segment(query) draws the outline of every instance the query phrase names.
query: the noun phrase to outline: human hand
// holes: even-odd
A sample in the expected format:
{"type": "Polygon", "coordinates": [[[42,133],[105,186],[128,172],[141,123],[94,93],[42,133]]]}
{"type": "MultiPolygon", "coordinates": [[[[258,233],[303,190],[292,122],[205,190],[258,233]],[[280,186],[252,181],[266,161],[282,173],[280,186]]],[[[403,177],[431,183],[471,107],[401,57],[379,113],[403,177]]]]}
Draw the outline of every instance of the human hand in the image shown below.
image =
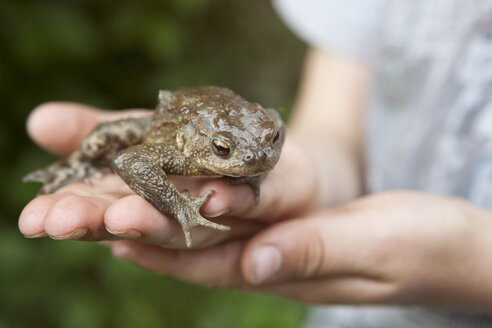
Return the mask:
{"type": "Polygon", "coordinates": [[[247,240],[238,240],[206,249],[186,251],[171,250],[133,242],[113,242],[113,253],[118,257],[135,263],[144,268],[194,283],[211,287],[236,288],[279,295],[310,303],[335,304],[363,304],[374,303],[415,305],[446,307],[464,307],[470,309],[489,310],[492,305],[492,286],[490,275],[491,213],[477,208],[459,199],[406,192],[390,192],[364,198],[336,208],[314,212],[304,216],[275,224],[247,240]]]}
{"type": "MultiPolygon", "coordinates": [[[[49,236],[55,239],[72,239],[93,241],[121,239],[131,239],[146,243],[176,248],[185,248],[183,232],[177,221],[168,218],[131,190],[113,173],[101,179],[94,179],[90,185],[83,183],[76,183],[65,187],[52,194],[37,197],[27,205],[20,215],[19,226],[22,233],[28,237],[38,237],[49,236]]],[[[272,221],[280,219],[288,213],[293,214],[311,206],[314,197],[316,185],[313,171],[310,167],[309,159],[302,150],[288,141],[284,147],[280,162],[262,183],[260,205],[254,205],[253,194],[250,187],[244,185],[232,186],[219,179],[188,178],[175,176],[169,177],[179,189],[186,189],[196,196],[205,194],[209,189],[216,192],[202,208],[204,215],[210,217],[217,217],[212,220],[233,227],[229,232],[220,232],[198,226],[192,230],[194,247],[202,247],[253,234],[272,221]]],[[[118,112],[100,111],[90,107],[71,103],[48,103],[37,108],[31,115],[28,121],[28,131],[33,140],[47,150],[62,155],[66,155],[78,148],[82,139],[92,131],[102,121],[119,119],[132,116],[150,115],[151,111],[137,110],[118,112]]]]}

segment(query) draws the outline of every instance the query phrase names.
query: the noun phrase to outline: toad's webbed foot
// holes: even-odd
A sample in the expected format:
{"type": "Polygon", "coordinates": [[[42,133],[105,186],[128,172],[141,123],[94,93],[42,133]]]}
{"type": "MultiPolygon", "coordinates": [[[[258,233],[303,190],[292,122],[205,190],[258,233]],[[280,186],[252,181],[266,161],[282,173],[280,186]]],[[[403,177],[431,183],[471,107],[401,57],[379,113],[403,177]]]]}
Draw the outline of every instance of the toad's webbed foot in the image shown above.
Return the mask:
{"type": "Polygon", "coordinates": [[[189,248],[192,246],[191,229],[196,226],[203,226],[222,231],[229,231],[230,227],[209,221],[200,214],[200,207],[213,195],[214,191],[210,190],[204,196],[197,198],[192,197],[187,191],[183,191],[180,195],[181,201],[177,205],[176,218],[181,225],[184,232],[187,247],[189,248]]]}

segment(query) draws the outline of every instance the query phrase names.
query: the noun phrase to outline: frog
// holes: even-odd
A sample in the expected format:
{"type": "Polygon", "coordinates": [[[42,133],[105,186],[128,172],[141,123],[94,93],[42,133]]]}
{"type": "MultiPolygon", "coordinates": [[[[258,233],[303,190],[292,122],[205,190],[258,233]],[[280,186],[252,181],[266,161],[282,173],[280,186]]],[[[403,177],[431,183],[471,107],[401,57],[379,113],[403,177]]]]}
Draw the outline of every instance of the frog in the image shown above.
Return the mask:
{"type": "Polygon", "coordinates": [[[262,107],[259,103],[249,101],[227,88],[214,86],[193,87],[159,91],[157,105],[151,116],[132,118],[103,122],[81,141],[81,147],[68,156],[42,169],[30,173],[22,180],[39,182],[43,184],[39,194],[49,194],[69,184],[82,181],[88,183],[109,173],[115,173],[137,194],[142,197],[163,214],[178,221],[184,233],[186,246],[192,248],[191,228],[202,226],[221,231],[229,231],[230,227],[207,220],[200,212],[201,207],[215,192],[210,190],[200,197],[194,197],[186,190],[179,191],[170,181],[167,175],[223,177],[230,184],[246,184],[252,188],[256,205],[259,201],[261,181],[279,160],[285,136],[285,125],[276,109],[262,107]]]}

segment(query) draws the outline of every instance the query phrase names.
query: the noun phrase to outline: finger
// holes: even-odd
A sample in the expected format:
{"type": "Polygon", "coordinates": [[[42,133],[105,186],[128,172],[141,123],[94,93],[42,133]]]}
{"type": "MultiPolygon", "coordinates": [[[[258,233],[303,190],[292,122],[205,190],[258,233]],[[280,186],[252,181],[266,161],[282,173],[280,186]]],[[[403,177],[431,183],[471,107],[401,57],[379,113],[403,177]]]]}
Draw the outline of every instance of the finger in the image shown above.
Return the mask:
{"type": "MultiPolygon", "coordinates": [[[[247,246],[242,263],[243,274],[250,283],[259,285],[264,283],[317,278],[338,275],[365,275],[370,277],[374,274],[374,267],[378,265],[378,259],[368,241],[370,235],[378,235],[372,231],[374,227],[369,224],[363,228],[359,225],[364,222],[357,219],[357,214],[353,215],[343,208],[316,213],[312,217],[296,219],[273,226],[258,235],[247,246]]],[[[380,278],[374,275],[375,279],[380,278]]]]}
{"type": "Polygon", "coordinates": [[[113,236],[106,231],[104,225],[104,213],[113,200],[109,196],[105,197],[85,196],[69,194],[62,197],[52,205],[46,214],[44,220],[44,229],[48,236],[57,240],[66,240],[70,239],[79,240],[89,240],[94,241],[112,239],[113,236]]]}
{"type": "Polygon", "coordinates": [[[302,149],[286,141],[279,161],[275,168],[267,174],[261,185],[259,205],[255,205],[252,189],[245,185],[234,186],[228,185],[222,180],[215,180],[205,184],[200,192],[212,189],[216,191],[216,195],[202,208],[205,214],[216,214],[225,211],[230,215],[246,218],[260,218],[268,220],[276,220],[286,215],[293,216],[303,211],[311,206],[315,197],[316,182],[309,158],[302,149]]]}
{"type": "Polygon", "coordinates": [[[377,280],[359,276],[351,277],[344,276],[342,277],[335,277],[302,281],[289,282],[251,288],[252,291],[258,291],[264,293],[274,294],[306,303],[315,304],[351,304],[355,305],[382,304],[387,303],[394,300],[397,293],[397,288],[395,284],[389,281],[377,280]]]}
{"type": "Polygon", "coordinates": [[[260,287],[248,285],[242,278],[238,262],[243,246],[239,241],[223,246],[201,250],[187,251],[180,251],[167,249],[156,246],[127,241],[117,241],[110,244],[114,256],[134,263],[145,269],[164,275],[169,275],[184,281],[204,286],[218,288],[238,288],[256,292],[274,294],[308,303],[319,304],[342,304],[346,303],[357,304],[382,303],[392,298],[395,293],[395,286],[390,282],[379,281],[362,277],[336,277],[327,279],[302,281],[274,284],[260,287]]]}
{"type": "Polygon", "coordinates": [[[50,203],[49,208],[45,211],[44,216],[38,213],[38,219],[44,230],[47,235],[54,239],[61,240],[71,239],[96,241],[99,240],[111,240],[116,238],[107,232],[104,225],[104,214],[108,207],[116,200],[133,192],[115,175],[107,175],[100,179],[94,179],[90,185],[85,183],[76,183],[66,186],[50,196],[56,197],[56,201],[50,203]]]}
{"type": "MultiPolygon", "coordinates": [[[[120,238],[124,238],[136,240],[145,243],[159,245],[174,248],[186,248],[186,243],[182,227],[176,220],[165,215],[160,212],[142,197],[135,195],[131,195],[115,201],[107,210],[104,219],[106,228],[109,232],[120,238]]],[[[224,241],[252,234],[260,230],[264,226],[259,223],[228,218],[221,218],[216,220],[218,223],[232,226],[231,230],[226,232],[222,231],[218,231],[205,227],[196,227],[192,229],[193,248],[198,248],[218,244],[224,241]]]]}
{"type": "Polygon", "coordinates": [[[220,288],[238,288],[258,292],[278,295],[308,303],[341,304],[345,303],[358,304],[381,303],[392,298],[396,292],[396,287],[392,283],[364,277],[338,277],[272,284],[263,286],[253,286],[246,283],[239,268],[239,260],[244,245],[238,241],[229,243],[221,246],[199,250],[186,250],[182,251],[167,249],[152,245],[148,245],[130,241],[117,241],[110,244],[114,256],[134,263],[145,269],[164,275],[169,275],[184,281],[209,287],[220,288]]]}
{"type": "Polygon", "coordinates": [[[172,250],[153,245],[149,245],[128,241],[118,241],[112,243],[112,251],[114,256],[134,263],[146,269],[162,274],[169,275],[188,282],[210,287],[229,288],[239,287],[245,285],[240,273],[239,259],[243,248],[243,243],[239,241],[232,242],[219,246],[197,250],[172,250]]]}
{"type": "MultiPolygon", "coordinates": [[[[99,198],[103,198],[110,202],[114,199],[119,198],[133,192],[119,178],[113,175],[109,175],[99,179],[92,180],[90,185],[83,183],[74,183],[63,188],[53,194],[44,195],[34,198],[23,210],[19,219],[19,229],[26,237],[31,238],[48,236],[45,230],[45,222],[48,213],[57,202],[68,196],[79,196],[83,197],[90,196],[99,198]]],[[[62,216],[60,224],[67,224],[64,214],[62,216]]]]}
{"type": "Polygon", "coordinates": [[[117,241],[110,244],[114,256],[134,263],[143,268],[160,274],[169,275],[184,281],[204,286],[218,288],[235,288],[264,293],[275,294],[307,303],[322,304],[342,304],[346,303],[357,304],[382,303],[393,298],[397,291],[396,286],[390,282],[357,276],[347,276],[279,283],[262,286],[249,285],[244,280],[239,269],[239,258],[243,249],[242,243],[238,241],[217,247],[200,250],[188,250],[182,251],[166,249],[157,246],[128,241],[117,241]]]}
{"type": "Polygon", "coordinates": [[[64,102],[50,102],[41,105],[34,109],[28,118],[27,127],[28,133],[33,140],[39,145],[47,150],[57,154],[66,155],[74,151],[80,146],[81,140],[85,137],[99,124],[104,121],[144,115],[148,115],[151,111],[139,110],[117,111],[104,111],[98,110],[93,107],[80,104],[64,102]]]}
{"type": "Polygon", "coordinates": [[[21,212],[18,225],[21,232],[25,237],[30,238],[45,237],[47,235],[44,229],[44,219],[46,214],[55,202],[64,196],[63,194],[51,194],[41,196],[34,199],[26,205],[22,212],[21,212]]]}

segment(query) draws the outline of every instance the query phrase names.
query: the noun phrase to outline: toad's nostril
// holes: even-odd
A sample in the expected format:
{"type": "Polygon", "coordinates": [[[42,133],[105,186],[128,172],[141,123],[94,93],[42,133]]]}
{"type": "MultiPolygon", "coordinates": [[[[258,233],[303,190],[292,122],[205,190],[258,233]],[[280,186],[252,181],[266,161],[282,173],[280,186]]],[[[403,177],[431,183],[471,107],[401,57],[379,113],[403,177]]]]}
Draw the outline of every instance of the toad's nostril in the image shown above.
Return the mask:
{"type": "Polygon", "coordinates": [[[252,162],[255,158],[254,153],[250,151],[249,151],[245,153],[243,158],[244,158],[245,163],[246,162],[252,162]]]}

